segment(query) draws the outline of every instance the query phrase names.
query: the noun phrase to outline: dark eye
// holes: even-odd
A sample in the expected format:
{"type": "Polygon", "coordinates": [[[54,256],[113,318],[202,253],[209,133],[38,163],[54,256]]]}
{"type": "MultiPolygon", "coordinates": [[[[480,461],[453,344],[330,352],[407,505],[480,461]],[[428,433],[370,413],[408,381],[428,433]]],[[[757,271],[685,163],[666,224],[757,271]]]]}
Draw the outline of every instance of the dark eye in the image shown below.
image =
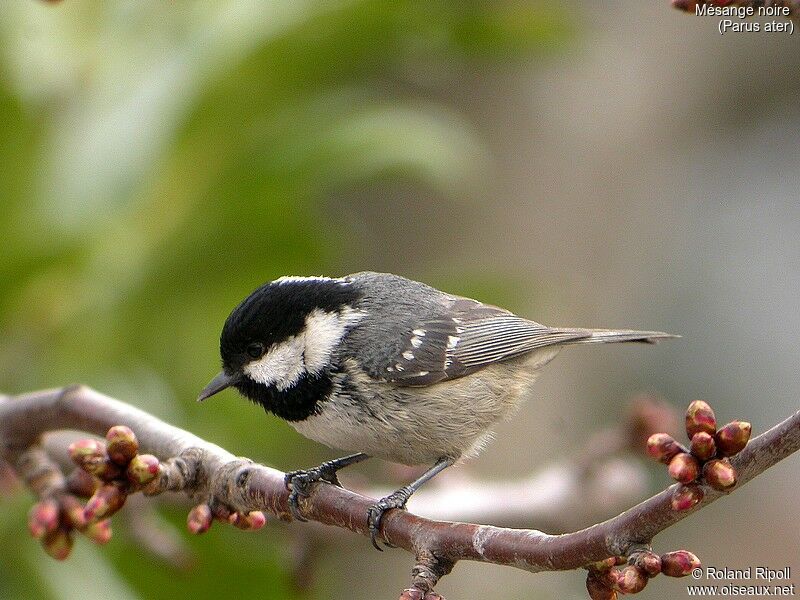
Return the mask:
{"type": "Polygon", "coordinates": [[[249,356],[254,359],[260,358],[264,353],[264,345],[259,342],[255,342],[247,345],[246,351],[249,356]]]}

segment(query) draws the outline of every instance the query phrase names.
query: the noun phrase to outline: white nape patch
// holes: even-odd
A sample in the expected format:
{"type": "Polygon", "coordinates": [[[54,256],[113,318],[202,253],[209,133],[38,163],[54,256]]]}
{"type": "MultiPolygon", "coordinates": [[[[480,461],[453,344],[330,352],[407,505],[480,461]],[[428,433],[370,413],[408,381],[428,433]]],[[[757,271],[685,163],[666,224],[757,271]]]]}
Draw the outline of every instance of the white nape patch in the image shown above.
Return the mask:
{"type": "Polygon", "coordinates": [[[454,349],[460,340],[460,337],[454,336],[448,336],[447,350],[450,350],[454,349]]]}
{"type": "Polygon", "coordinates": [[[362,318],[363,314],[350,308],[345,308],[340,312],[329,313],[320,309],[315,309],[306,317],[304,334],[305,340],[305,365],[309,372],[318,373],[326,367],[333,351],[349,327],[353,325],[362,318]]]}
{"type": "Polygon", "coordinates": [[[348,329],[362,318],[363,314],[350,308],[346,308],[339,312],[327,312],[317,308],[306,317],[304,331],[273,346],[259,359],[251,361],[244,366],[243,370],[252,380],[265,385],[273,385],[280,391],[286,390],[294,385],[304,373],[316,374],[323,370],[328,364],[334,350],[348,329]]]}
{"type": "Polygon", "coordinates": [[[409,351],[405,351],[402,355],[406,360],[410,361],[414,359],[414,355],[413,352],[409,351]]]}

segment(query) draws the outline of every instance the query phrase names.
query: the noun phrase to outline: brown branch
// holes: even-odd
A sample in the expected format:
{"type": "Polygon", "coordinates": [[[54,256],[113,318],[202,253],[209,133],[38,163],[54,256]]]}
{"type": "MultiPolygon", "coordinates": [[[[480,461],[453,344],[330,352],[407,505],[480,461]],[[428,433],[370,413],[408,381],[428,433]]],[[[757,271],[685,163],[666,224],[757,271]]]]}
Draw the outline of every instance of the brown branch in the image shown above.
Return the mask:
{"type": "MultiPolygon", "coordinates": [[[[37,448],[42,435],[53,430],[74,429],[100,435],[114,425],[125,424],[136,432],[142,449],[164,460],[163,474],[148,492],[179,491],[196,500],[207,502],[215,509],[242,512],[265,510],[284,519],[290,518],[283,472],[236,457],[219,447],[164,422],[143,411],[80,385],[58,390],[50,390],[13,397],[0,397],[0,456],[15,466],[30,448],[37,448]]],[[[423,564],[431,581],[447,572],[457,560],[472,560],[536,571],[573,569],[613,556],[628,554],[632,549],[649,544],[655,535],[725,494],[704,485],[705,497],[693,510],[677,512],[671,508],[672,487],[609,520],[570,534],[549,535],[539,531],[429,520],[404,511],[392,511],[383,518],[382,536],[390,543],[414,553],[420,569],[423,564]]],[[[800,411],[755,439],[731,461],[738,475],[737,488],[800,448],[800,411]]],[[[374,500],[334,486],[320,485],[302,504],[303,513],[309,519],[368,535],[365,513],[374,500]]]]}

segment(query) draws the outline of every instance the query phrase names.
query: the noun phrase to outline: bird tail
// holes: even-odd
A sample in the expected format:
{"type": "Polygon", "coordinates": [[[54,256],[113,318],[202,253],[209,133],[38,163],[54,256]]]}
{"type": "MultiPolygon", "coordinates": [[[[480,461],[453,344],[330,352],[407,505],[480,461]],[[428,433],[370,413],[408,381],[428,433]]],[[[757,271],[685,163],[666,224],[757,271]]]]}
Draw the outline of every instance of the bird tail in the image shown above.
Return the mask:
{"type": "Polygon", "coordinates": [[[585,332],[585,336],[563,342],[567,344],[612,343],[627,342],[635,342],[653,344],[665,339],[670,339],[679,338],[682,336],[655,331],[617,330],[604,329],[575,329],[575,333],[585,332]]]}

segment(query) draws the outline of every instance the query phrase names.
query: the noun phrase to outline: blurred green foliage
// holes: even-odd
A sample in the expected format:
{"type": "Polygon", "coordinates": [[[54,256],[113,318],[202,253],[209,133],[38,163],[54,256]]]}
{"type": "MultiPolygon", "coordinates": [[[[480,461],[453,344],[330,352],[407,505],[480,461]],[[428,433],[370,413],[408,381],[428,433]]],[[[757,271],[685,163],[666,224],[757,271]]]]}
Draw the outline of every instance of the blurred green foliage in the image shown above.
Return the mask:
{"type": "MultiPolygon", "coordinates": [[[[333,189],[411,181],[444,197],[468,196],[485,155],[479,135],[451,94],[465,84],[466,73],[555,50],[569,37],[564,16],[543,2],[347,1],[100,2],[69,0],[54,5],[22,0],[0,4],[0,387],[6,393],[81,381],[137,405],[243,455],[288,467],[310,452],[288,428],[231,395],[200,407],[192,399],[218,366],[218,332],[229,310],[256,285],[283,274],[341,273],[370,266],[348,260],[366,240],[356,238],[347,221],[329,213],[322,201],[333,189]]],[[[100,552],[79,539],[75,558],[56,566],[23,534],[28,495],[22,493],[0,499],[0,539],[13,558],[0,564],[0,597],[69,598],[78,588],[53,584],[53,578],[83,586],[83,597],[199,598],[258,594],[261,598],[289,598],[295,593],[280,567],[279,545],[221,527],[192,544],[199,568],[180,574],[139,553],[121,533],[100,552]]],[[[184,515],[169,515],[179,527],[184,515]]]]}

